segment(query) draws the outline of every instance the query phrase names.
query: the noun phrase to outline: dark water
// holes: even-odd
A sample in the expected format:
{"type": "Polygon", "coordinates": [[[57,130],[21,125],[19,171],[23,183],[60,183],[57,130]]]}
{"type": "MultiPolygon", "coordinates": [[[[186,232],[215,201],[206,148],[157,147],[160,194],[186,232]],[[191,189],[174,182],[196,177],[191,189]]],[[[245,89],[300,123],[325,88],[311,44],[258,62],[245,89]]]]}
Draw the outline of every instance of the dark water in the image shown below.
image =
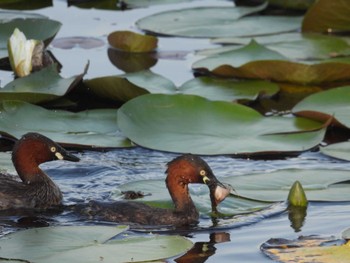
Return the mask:
{"type": "MultiPolygon", "coordinates": [[[[260,244],[273,237],[295,238],[301,235],[331,235],[340,236],[342,230],[349,227],[350,203],[323,203],[311,202],[308,208],[304,225],[298,233],[292,228],[283,204],[273,207],[267,211],[247,217],[239,217],[219,220],[217,228],[213,228],[210,218],[202,218],[200,224],[204,230],[198,231],[190,231],[185,235],[196,244],[193,251],[197,256],[198,262],[272,262],[259,251],[260,244]],[[203,246],[207,252],[203,252],[203,246]]],[[[50,175],[63,191],[65,205],[92,200],[114,200],[117,186],[135,180],[164,178],[165,164],[176,155],[138,148],[134,149],[123,149],[105,152],[94,152],[86,151],[77,154],[82,158],[80,163],[54,162],[45,164],[41,167],[50,175]]],[[[79,36],[96,38],[104,43],[101,47],[86,49],[77,46],[70,49],[63,49],[51,45],[50,49],[63,65],[62,75],[67,77],[81,73],[87,61],[90,60],[90,67],[86,78],[109,75],[122,74],[108,59],[108,45],[105,37],[111,32],[117,30],[136,30],[134,23],[138,18],[161,11],[165,7],[155,7],[123,12],[81,9],[74,7],[67,7],[66,1],[55,0],[53,7],[30,11],[46,15],[52,19],[61,21],[63,25],[56,39],[79,36]]],[[[256,172],[266,172],[286,168],[301,168],[306,169],[319,168],[330,169],[330,176],[333,169],[350,170],[350,163],[329,158],[317,153],[308,152],[297,157],[280,160],[259,160],[233,159],[225,156],[213,157],[204,157],[220,180],[225,182],[225,177],[256,172]]],[[[193,77],[190,67],[195,58],[192,51],[213,46],[207,39],[190,39],[160,38],[159,49],[168,55],[158,61],[151,70],[172,80],[177,86],[193,77]]],[[[88,224],[66,214],[44,215],[38,219],[24,219],[18,216],[0,216],[1,235],[28,226],[49,224],[51,225],[88,224]]],[[[201,1],[201,4],[209,4],[230,5],[229,1],[201,1]]],[[[11,79],[11,74],[3,73],[1,78],[3,85],[11,79]]],[[[180,262],[196,262],[180,258],[168,260],[180,262]]],[[[196,2],[188,4],[178,4],[177,7],[197,5],[196,2]]]]}

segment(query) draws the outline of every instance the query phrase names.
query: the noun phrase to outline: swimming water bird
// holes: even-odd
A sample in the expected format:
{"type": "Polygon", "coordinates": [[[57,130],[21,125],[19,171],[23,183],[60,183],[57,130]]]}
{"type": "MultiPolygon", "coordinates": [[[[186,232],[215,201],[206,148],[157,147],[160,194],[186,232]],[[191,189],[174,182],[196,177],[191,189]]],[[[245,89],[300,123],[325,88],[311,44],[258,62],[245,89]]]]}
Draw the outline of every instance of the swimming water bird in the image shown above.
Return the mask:
{"type": "Polygon", "coordinates": [[[152,207],[140,202],[130,201],[100,202],[96,201],[90,201],[89,203],[77,205],[74,209],[80,213],[95,219],[123,223],[154,226],[164,225],[181,226],[198,224],[199,214],[190,196],[188,185],[192,183],[206,184],[209,189],[212,203],[214,210],[218,204],[226,198],[231,189],[218,181],[208,164],[203,159],[198,156],[190,154],[186,154],[176,158],[168,163],[166,172],[167,176],[165,182],[174,204],[174,209],[168,209],[152,207]]]}
{"type": "Polygon", "coordinates": [[[21,182],[14,177],[4,174],[0,174],[0,210],[26,208],[44,209],[61,204],[62,200],[62,194],[59,188],[48,176],[44,171],[39,168],[39,165],[46,162],[56,160],[66,160],[75,162],[79,161],[79,158],[69,153],[59,145],[43,135],[36,133],[27,133],[15,143],[12,153],[12,161],[17,172],[21,182]]]}

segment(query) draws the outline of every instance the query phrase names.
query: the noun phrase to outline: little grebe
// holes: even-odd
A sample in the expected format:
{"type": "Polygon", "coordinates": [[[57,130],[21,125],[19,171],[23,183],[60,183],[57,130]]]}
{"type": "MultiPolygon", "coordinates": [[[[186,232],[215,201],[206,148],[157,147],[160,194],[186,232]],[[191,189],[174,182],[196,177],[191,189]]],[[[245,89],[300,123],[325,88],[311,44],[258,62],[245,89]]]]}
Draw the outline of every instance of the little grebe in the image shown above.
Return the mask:
{"type": "Polygon", "coordinates": [[[35,208],[42,209],[61,204],[62,198],[62,193],[58,187],[38,166],[45,162],[55,160],[66,160],[75,162],[79,161],[79,158],[69,153],[59,145],[43,135],[36,133],[27,133],[19,140],[14,145],[12,153],[12,161],[17,172],[22,182],[18,181],[7,175],[0,174],[0,210],[24,208],[35,208]]]}
{"type": "Polygon", "coordinates": [[[167,175],[165,182],[175,206],[175,209],[168,209],[151,207],[140,202],[127,201],[105,202],[90,201],[88,204],[77,205],[74,209],[76,211],[94,218],[121,223],[134,223],[144,225],[171,225],[176,226],[198,224],[199,214],[190,196],[189,191],[188,184],[195,183],[205,184],[210,188],[211,202],[214,207],[226,198],[230,191],[230,189],[221,184],[214,175],[211,169],[205,161],[199,157],[191,154],[187,154],[176,158],[167,164],[168,166],[166,171],[167,175]]]}

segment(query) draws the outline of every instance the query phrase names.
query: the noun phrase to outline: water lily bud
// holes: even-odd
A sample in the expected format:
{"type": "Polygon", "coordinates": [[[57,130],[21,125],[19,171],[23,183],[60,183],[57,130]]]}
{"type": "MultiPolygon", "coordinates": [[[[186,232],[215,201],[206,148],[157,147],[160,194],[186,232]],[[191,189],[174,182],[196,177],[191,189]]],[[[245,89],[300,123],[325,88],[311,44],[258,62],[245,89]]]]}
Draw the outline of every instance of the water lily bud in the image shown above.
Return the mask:
{"type": "Polygon", "coordinates": [[[288,197],[288,202],[290,206],[307,207],[308,203],[308,201],[304,190],[300,182],[298,181],[296,181],[291,188],[288,197]]]}
{"type": "Polygon", "coordinates": [[[16,28],[11,36],[8,41],[8,50],[10,63],[13,70],[18,77],[22,77],[26,76],[30,74],[32,70],[32,56],[36,45],[41,42],[37,40],[27,40],[25,35],[20,30],[16,28]]]}

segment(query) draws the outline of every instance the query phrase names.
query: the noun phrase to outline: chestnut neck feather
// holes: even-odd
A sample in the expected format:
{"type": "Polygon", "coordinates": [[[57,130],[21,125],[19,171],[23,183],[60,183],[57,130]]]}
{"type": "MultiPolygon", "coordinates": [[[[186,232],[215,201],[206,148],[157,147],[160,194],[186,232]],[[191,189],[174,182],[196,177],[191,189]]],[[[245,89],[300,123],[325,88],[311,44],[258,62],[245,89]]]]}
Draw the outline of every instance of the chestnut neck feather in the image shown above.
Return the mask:
{"type": "Polygon", "coordinates": [[[181,162],[174,164],[170,164],[167,170],[166,184],[173,201],[175,205],[175,211],[180,212],[191,212],[196,209],[194,204],[190,196],[188,186],[189,183],[198,183],[198,181],[194,179],[196,170],[186,162],[181,162]]]}

